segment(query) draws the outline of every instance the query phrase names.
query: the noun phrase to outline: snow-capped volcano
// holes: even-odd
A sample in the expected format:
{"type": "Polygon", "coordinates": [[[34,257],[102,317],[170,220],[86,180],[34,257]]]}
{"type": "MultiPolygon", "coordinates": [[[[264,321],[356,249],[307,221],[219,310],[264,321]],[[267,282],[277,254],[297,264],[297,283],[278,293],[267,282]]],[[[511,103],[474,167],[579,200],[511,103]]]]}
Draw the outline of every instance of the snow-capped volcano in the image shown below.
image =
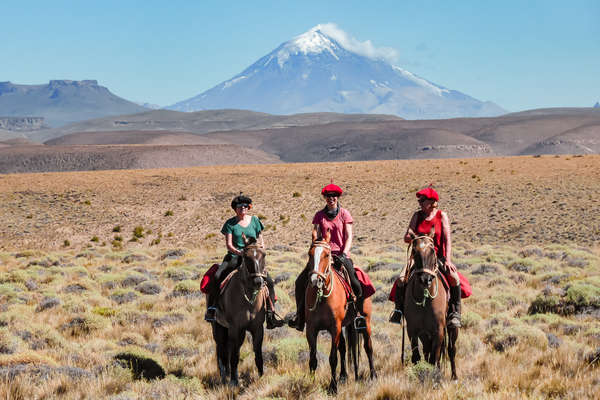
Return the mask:
{"type": "Polygon", "coordinates": [[[283,44],[232,78],[194,97],[167,108],[180,111],[192,111],[227,108],[245,109],[276,114],[290,114],[308,112],[329,112],[393,114],[410,119],[421,119],[501,115],[505,111],[493,103],[480,101],[455,90],[451,90],[428,81],[392,64],[393,49],[376,49],[370,41],[358,42],[332,24],[319,25],[283,44]]]}

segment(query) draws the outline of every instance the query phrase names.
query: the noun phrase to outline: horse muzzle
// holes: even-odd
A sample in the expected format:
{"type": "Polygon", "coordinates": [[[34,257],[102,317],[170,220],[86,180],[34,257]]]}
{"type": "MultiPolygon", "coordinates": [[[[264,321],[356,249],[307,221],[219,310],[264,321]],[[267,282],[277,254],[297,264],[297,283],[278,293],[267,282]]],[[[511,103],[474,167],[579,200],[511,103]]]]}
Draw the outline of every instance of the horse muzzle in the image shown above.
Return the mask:
{"type": "Polygon", "coordinates": [[[253,281],[252,281],[255,288],[259,288],[263,286],[264,282],[264,280],[262,277],[258,276],[257,276],[253,278],[253,281]]]}
{"type": "Polygon", "coordinates": [[[318,275],[313,273],[310,277],[310,283],[312,287],[315,287],[320,289],[323,288],[323,279],[321,279],[318,275]]]}

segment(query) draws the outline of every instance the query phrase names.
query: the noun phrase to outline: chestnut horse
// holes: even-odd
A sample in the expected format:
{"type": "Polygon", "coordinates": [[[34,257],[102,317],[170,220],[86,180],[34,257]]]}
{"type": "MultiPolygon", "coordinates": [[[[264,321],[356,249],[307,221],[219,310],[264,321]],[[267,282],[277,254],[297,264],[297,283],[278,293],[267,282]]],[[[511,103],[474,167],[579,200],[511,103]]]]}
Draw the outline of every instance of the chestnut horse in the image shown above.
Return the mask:
{"type": "MultiPolygon", "coordinates": [[[[440,367],[440,360],[446,344],[445,338],[446,318],[448,307],[448,299],[438,266],[438,262],[433,243],[434,229],[428,235],[416,236],[413,232],[409,231],[412,240],[410,245],[412,264],[406,286],[404,305],[407,332],[410,340],[412,351],[411,362],[416,363],[421,359],[418,345],[419,339],[423,346],[424,357],[429,363],[440,367]]],[[[457,379],[455,363],[456,345],[458,334],[458,328],[448,328],[448,353],[451,363],[452,379],[457,379]]]]}
{"type": "Polygon", "coordinates": [[[238,366],[240,355],[240,350],[246,335],[246,331],[251,332],[255,361],[259,376],[263,376],[263,368],[262,345],[264,334],[264,324],[266,312],[266,301],[268,301],[268,290],[266,286],[265,257],[265,251],[255,243],[254,239],[248,240],[243,236],[246,245],[243,250],[241,265],[233,274],[220,295],[218,303],[217,321],[213,323],[213,337],[216,343],[217,351],[217,361],[222,383],[226,383],[228,374],[230,377],[230,384],[235,386],[239,385],[238,376],[238,366]]]}
{"type": "MultiPolygon", "coordinates": [[[[331,344],[329,360],[332,375],[328,391],[332,393],[337,393],[336,369],[338,360],[337,355],[338,349],[340,354],[340,381],[344,382],[347,378],[346,361],[346,346],[342,327],[347,326],[350,340],[348,344],[353,356],[355,372],[355,378],[358,379],[358,363],[355,348],[357,336],[352,323],[356,314],[354,307],[349,308],[346,293],[340,275],[333,270],[331,249],[329,243],[331,235],[328,230],[324,238],[320,238],[313,232],[312,244],[309,251],[309,260],[307,266],[309,270],[309,281],[305,294],[305,305],[306,335],[310,352],[309,368],[313,374],[317,367],[317,336],[319,331],[326,330],[331,334],[331,344]]],[[[367,327],[364,331],[365,339],[365,349],[367,353],[372,379],[376,376],[372,358],[373,348],[372,348],[370,319],[371,309],[371,302],[368,298],[364,303],[364,308],[367,327]]]]}

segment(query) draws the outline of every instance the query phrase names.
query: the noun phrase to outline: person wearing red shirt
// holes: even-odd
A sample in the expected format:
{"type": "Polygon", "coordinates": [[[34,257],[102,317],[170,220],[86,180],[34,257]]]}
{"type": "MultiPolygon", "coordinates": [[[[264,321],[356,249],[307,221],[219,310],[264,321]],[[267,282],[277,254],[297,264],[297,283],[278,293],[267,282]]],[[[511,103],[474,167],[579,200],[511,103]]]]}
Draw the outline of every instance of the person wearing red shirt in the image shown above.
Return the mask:
{"type": "MultiPolygon", "coordinates": [[[[348,272],[352,289],[356,297],[356,304],[357,310],[361,315],[356,318],[355,326],[359,329],[363,329],[366,325],[363,309],[362,287],[356,274],[350,254],[353,237],[353,219],[349,211],[341,207],[338,200],[344,191],[333,183],[324,187],[321,192],[326,202],[326,206],[315,214],[313,221],[313,231],[319,237],[323,237],[328,230],[331,234],[330,245],[334,261],[334,267],[338,269],[343,265],[348,272]]],[[[295,294],[297,309],[296,317],[289,321],[289,326],[303,331],[305,323],[305,307],[304,303],[309,271],[306,267],[298,277],[295,283],[295,294]]]]}
{"type": "MultiPolygon", "coordinates": [[[[450,301],[447,319],[447,325],[453,327],[461,327],[461,297],[460,280],[456,267],[452,262],[452,247],[450,223],[447,214],[438,208],[439,195],[433,188],[429,187],[416,192],[418,200],[421,209],[413,214],[404,238],[405,243],[410,243],[412,239],[411,233],[418,235],[427,235],[434,227],[434,246],[438,261],[438,266],[446,278],[450,286],[450,301]]],[[[395,303],[395,309],[389,321],[397,324],[402,322],[405,287],[404,277],[400,277],[396,292],[395,303]]]]}

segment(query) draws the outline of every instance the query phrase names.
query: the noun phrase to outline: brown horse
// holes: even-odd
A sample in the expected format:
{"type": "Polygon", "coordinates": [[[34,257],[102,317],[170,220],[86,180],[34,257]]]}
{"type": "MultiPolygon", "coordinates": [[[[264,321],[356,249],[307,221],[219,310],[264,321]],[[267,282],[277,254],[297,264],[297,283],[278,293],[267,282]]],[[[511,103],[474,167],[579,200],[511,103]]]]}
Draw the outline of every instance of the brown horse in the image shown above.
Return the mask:
{"type": "Polygon", "coordinates": [[[218,303],[217,321],[213,323],[213,337],[216,343],[217,351],[217,361],[222,383],[226,383],[228,374],[230,377],[230,384],[235,386],[239,385],[238,376],[238,366],[241,347],[245,338],[246,331],[251,332],[255,357],[255,362],[259,376],[263,376],[263,368],[262,345],[264,334],[263,324],[265,320],[268,291],[265,280],[265,251],[255,243],[254,239],[247,240],[244,235],[244,241],[246,245],[243,250],[241,266],[233,274],[220,295],[218,303]]]}
{"type": "MultiPolygon", "coordinates": [[[[424,356],[427,361],[439,368],[441,356],[446,343],[445,338],[446,318],[448,306],[448,299],[438,267],[438,262],[433,243],[434,230],[432,229],[429,235],[416,236],[413,232],[409,231],[412,239],[411,244],[411,257],[413,261],[407,283],[404,302],[404,306],[407,332],[410,340],[412,351],[412,362],[416,363],[421,359],[418,346],[419,339],[422,343],[424,356]]],[[[458,328],[448,328],[448,353],[451,363],[452,379],[457,379],[455,363],[456,343],[458,336],[458,328]]]]}
{"type": "MultiPolygon", "coordinates": [[[[329,243],[331,235],[327,232],[325,238],[319,238],[313,232],[313,239],[309,254],[309,260],[307,266],[309,270],[309,282],[305,294],[305,305],[306,335],[310,352],[309,368],[313,374],[317,367],[317,336],[319,331],[326,330],[331,334],[331,345],[329,359],[331,371],[331,381],[328,389],[330,393],[337,393],[336,369],[338,360],[337,355],[338,349],[340,354],[340,381],[344,382],[347,378],[346,361],[346,347],[342,326],[349,326],[350,330],[354,329],[352,325],[355,315],[354,307],[349,308],[344,286],[340,276],[333,270],[331,249],[329,243]]],[[[368,357],[372,378],[376,376],[373,365],[372,356],[373,350],[370,336],[371,332],[370,322],[371,302],[368,298],[364,304],[364,310],[367,314],[366,318],[367,326],[365,333],[365,348],[368,357]]],[[[349,333],[349,348],[353,350],[355,373],[355,378],[358,378],[358,365],[355,348],[356,333],[349,333]]]]}

